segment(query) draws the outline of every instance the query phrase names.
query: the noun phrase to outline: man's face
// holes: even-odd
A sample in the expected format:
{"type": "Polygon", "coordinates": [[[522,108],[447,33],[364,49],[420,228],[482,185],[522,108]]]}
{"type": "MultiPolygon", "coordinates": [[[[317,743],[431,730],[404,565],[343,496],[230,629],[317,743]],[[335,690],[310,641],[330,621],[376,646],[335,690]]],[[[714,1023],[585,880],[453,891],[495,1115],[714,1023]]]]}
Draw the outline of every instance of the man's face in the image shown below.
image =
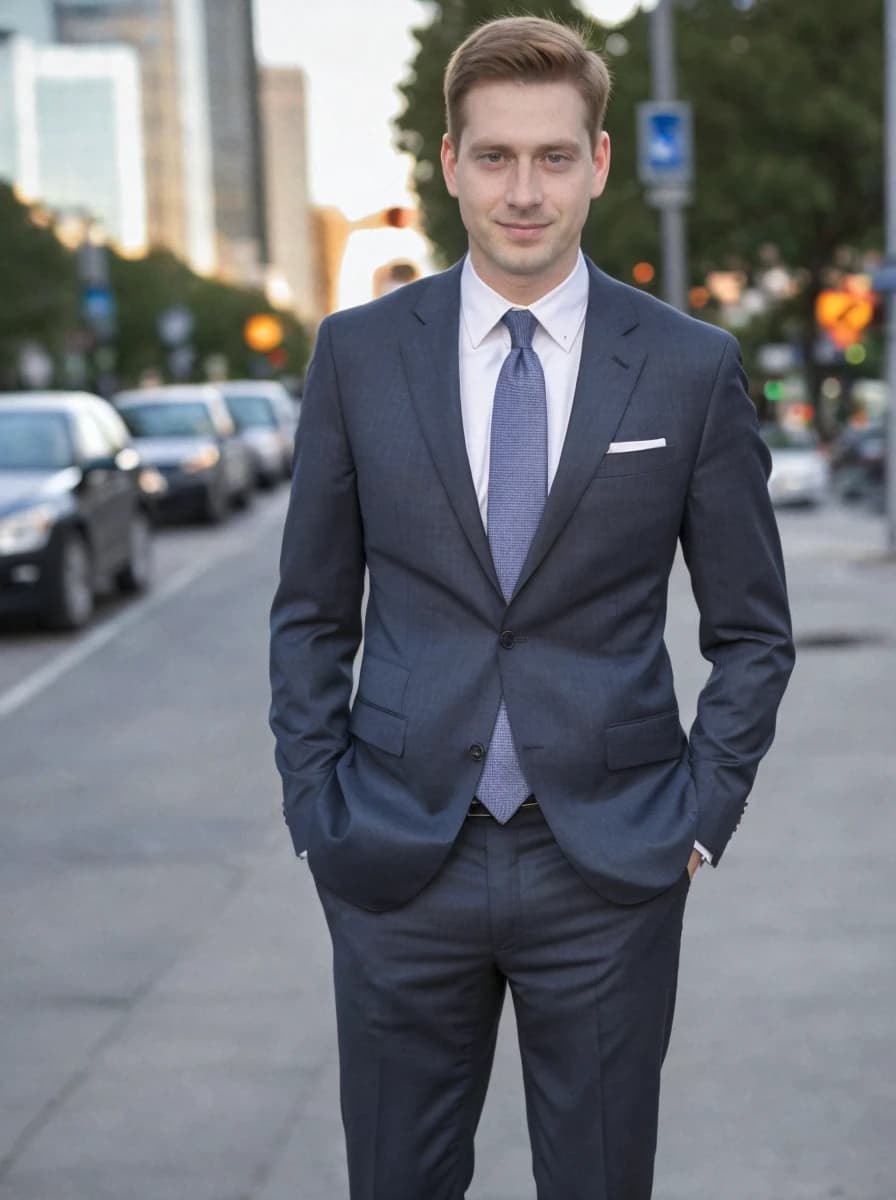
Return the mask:
{"type": "Polygon", "coordinates": [[[528,304],[558,285],[573,269],[591,200],[603,192],[610,164],[610,142],[603,132],[592,151],[583,98],[571,82],[488,82],[473,87],[464,100],[464,124],[456,146],[447,135],[443,139],[441,158],[448,193],[458,198],[461,216],[468,233],[472,263],[480,277],[496,291],[517,303],[528,304]]]}

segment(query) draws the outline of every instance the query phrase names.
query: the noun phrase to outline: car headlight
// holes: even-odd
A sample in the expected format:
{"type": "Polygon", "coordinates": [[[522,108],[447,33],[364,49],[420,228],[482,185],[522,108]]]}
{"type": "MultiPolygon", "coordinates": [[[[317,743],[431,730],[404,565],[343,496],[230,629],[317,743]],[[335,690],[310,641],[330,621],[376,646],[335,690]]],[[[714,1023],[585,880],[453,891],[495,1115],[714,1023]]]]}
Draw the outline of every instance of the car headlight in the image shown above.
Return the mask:
{"type": "Polygon", "coordinates": [[[188,473],[195,473],[212,468],[220,460],[220,452],[216,446],[208,446],[193,456],[181,462],[181,469],[188,473]]]}
{"type": "Polygon", "coordinates": [[[139,471],[138,478],[139,487],[144,494],[151,496],[156,496],[165,492],[168,487],[167,481],[159,471],[152,467],[144,467],[139,471]]]}
{"type": "Polygon", "coordinates": [[[42,549],[48,542],[52,531],[55,513],[51,506],[43,504],[23,510],[0,519],[0,555],[12,555],[32,552],[42,549]]]}

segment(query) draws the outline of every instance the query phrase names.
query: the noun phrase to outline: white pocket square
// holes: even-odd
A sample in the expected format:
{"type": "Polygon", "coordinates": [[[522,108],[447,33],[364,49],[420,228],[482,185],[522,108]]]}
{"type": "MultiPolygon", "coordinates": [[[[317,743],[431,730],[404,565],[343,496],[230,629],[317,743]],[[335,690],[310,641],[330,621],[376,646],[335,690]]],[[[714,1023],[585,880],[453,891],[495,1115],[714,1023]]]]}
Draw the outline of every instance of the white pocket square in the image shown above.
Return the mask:
{"type": "Polygon", "coordinates": [[[665,447],[667,443],[665,437],[650,440],[628,441],[614,442],[610,443],[607,453],[627,453],[659,448],[665,447]]]}

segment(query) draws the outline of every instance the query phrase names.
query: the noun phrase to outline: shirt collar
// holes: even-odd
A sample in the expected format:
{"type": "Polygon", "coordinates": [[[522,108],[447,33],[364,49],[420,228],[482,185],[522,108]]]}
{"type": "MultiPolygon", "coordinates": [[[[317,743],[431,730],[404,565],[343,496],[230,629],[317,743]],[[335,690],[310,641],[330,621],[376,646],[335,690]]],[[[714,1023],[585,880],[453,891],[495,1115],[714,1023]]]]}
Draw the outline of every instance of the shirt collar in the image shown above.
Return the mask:
{"type": "MultiPolygon", "coordinates": [[[[546,333],[567,353],[571,351],[584,318],[587,307],[589,289],[589,275],[581,250],[572,272],[555,288],[528,307],[546,333]]],[[[517,306],[496,292],[479,277],[467,255],[463,266],[461,278],[461,316],[472,346],[475,350],[501,320],[507,309],[517,306]]]]}

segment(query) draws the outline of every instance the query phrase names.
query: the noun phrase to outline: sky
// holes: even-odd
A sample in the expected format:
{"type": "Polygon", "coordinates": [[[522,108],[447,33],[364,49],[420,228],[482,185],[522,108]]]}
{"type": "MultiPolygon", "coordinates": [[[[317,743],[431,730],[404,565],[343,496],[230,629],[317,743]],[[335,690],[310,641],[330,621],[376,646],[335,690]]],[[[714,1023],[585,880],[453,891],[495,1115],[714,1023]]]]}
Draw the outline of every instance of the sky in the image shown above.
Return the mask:
{"type": "MultiPolygon", "coordinates": [[[[308,81],[309,178],[312,203],[337,206],[352,221],[390,206],[415,204],[409,183],[412,161],[394,149],[391,121],[404,103],[397,89],[417,48],[409,29],[428,24],[432,7],[424,0],[255,0],[256,50],[262,63],[303,67],[308,81]]],[[[384,262],[403,258],[415,263],[425,274],[432,268],[428,245],[417,231],[379,229],[353,233],[345,252],[337,291],[340,308],[370,299],[373,269],[384,262]]],[[[656,0],[579,0],[582,10],[607,21],[628,19],[639,3],[646,7],[656,0]]],[[[525,11],[525,0],[519,0],[520,11],[525,11]]]]}
{"type": "MultiPolygon", "coordinates": [[[[265,63],[303,66],[309,81],[310,186],[315,204],[336,204],[353,220],[383,207],[413,202],[407,186],[411,162],[393,149],[390,119],[399,112],[402,101],[396,89],[416,48],[408,30],[428,23],[430,7],[424,0],[255,0],[258,57],[265,63]]],[[[581,9],[606,21],[625,20],[638,6],[639,0],[579,0],[581,9]]],[[[656,0],[640,0],[641,7],[653,7],[656,0]]]]}
{"type": "Polygon", "coordinates": [[[415,48],[409,29],[427,23],[427,5],[419,0],[256,0],[257,53],[263,63],[301,66],[308,76],[310,185],[314,203],[338,206],[352,220],[387,206],[413,203],[408,187],[410,160],[394,151],[389,120],[399,112],[402,100],[395,86],[402,80],[415,48]]]}

